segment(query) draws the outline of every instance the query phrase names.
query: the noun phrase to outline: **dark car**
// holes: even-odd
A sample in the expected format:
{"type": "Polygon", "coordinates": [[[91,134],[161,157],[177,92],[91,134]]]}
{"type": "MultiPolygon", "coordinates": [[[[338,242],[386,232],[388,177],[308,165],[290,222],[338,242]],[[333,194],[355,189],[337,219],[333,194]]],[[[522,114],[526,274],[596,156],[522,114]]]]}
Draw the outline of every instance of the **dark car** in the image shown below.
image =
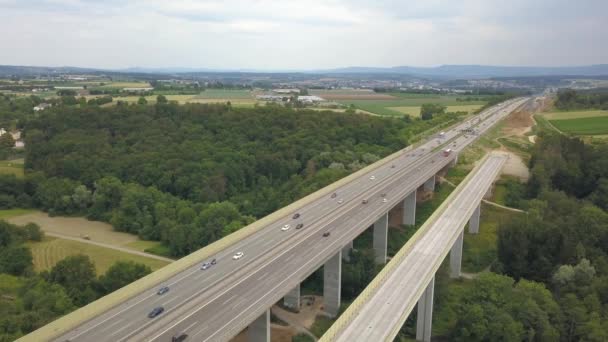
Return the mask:
{"type": "Polygon", "coordinates": [[[331,198],[336,198],[337,197],[337,193],[334,192],[331,196],[331,198]]]}
{"type": "Polygon", "coordinates": [[[186,333],[182,333],[182,334],[174,336],[173,336],[171,341],[174,342],[181,342],[185,340],[188,336],[186,333]]]}
{"type": "Polygon", "coordinates": [[[296,219],[300,217],[300,215],[301,214],[297,213],[293,215],[292,219],[296,219]]]}
{"type": "Polygon", "coordinates": [[[325,232],[324,234],[323,232],[323,237],[327,237],[330,236],[330,232],[325,232]]]}
{"type": "Polygon", "coordinates": [[[154,308],[148,315],[149,318],[154,318],[159,315],[164,311],[164,308],[161,306],[154,308]]]}
{"type": "Polygon", "coordinates": [[[168,292],[169,291],[169,287],[167,286],[163,286],[165,287],[161,287],[157,292],[158,295],[162,295],[168,292]]]}
{"type": "Polygon", "coordinates": [[[367,199],[363,199],[362,202],[362,204],[367,204],[368,202],[368,200],[367,199]]]}
{"type": "Polygon", "coordinates": [[[303,224],[301,223],[300,223],[294,228],[299,229],[303,228],[303,224]]]}
{"type": "Polygon", "coordinates": [[[212,259],[210,263],[212,264],[210,265],[215,265],[217,262],[215,258],[213,259],[212,259]]]}

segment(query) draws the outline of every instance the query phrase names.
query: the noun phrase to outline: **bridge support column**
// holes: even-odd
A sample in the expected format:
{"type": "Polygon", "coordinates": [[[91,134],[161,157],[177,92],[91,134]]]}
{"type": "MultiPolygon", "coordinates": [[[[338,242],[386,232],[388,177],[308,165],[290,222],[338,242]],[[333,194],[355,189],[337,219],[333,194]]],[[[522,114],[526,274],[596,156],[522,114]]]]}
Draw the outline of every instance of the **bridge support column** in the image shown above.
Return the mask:
{"type": "Polygon", "coordinates": [[[350,253],[354,246],[354,241],[352,240],[344,246],[342,250],[342,254],[343,260],[348,261],[350,261],[350,253]]]}
{"type": "Polygon", "coordinates": [[[490,186],[484,195],[484,197],[483,198],[487,200],[491,199],[491,198],[493,194],[493,190],[494,184],[491,184],[490,186]]]}
{"type": "Polygon", "coordinates": [[[403,204],[403,218],[402,223],[405,225],[415,225],[416,201],[416,189],[404,199],[403,204]]]}
{"type": "Polygon", "coordinates": [[[480,211],[481,204],[479,204],[473,213],[469,221],[469,233],[472,234],[478,234],[479,232],[480,211]]]}
{"type": "Polygon", "coordinates": [[[284,304],[285,306],[299,311],[300,307],[300,284],[299,284],[291,290],[284,298],[284,304]]]}
{"type": "Polygon", "coordinates": [[[387,257],[387,251],[388,229],[388,212],[383,215],[374,223],[373,228],[373,246],[375,253],[375,260],[376,264],[385,264],[387,257]]]}
{"type": "Polygon", "coordinates": [[[450,164],[451,167],[453,167],[457,164],[458,158],[458,154],[455,154],[454,158],[450,164]]]}
{"type": "Polygon", "coordinates": [[[248,342],[271,342],[270,333],[270,309],[267,309],[264,313],[251,324],[248,329],[248,342]]]}
{"type": "Polygon", "coordinates": [[[461,270],[462,254],[463,245],[464,229],[459,235],[459,236],[452,247],[450,251],[450,278],[459,278],[461,274],[461,270]]]}
{"type": "Polygon", "coordinates": [[[433,277],[427,286],[426,290],[423,293],[417,304],[417,316],[416,339],[417,341],[430,342],[431,340],[432,316],[433,305],[434,287],[435,278],[433,277]]]}
{"type": "Polygon", "coordinates": [[[433,192],[435,189],[435,175],[434,175],[425,182],[423,187],[425,191],[429,192],[433,192]]]}
{"type": "Polygon", "coordinates": [[[341,302],[341,266],[342,252],[340,251],[330,258],[324,265],[324,286],[323,290],[324,302],[324,311],[334,317],[337,316],[341,302]]]}

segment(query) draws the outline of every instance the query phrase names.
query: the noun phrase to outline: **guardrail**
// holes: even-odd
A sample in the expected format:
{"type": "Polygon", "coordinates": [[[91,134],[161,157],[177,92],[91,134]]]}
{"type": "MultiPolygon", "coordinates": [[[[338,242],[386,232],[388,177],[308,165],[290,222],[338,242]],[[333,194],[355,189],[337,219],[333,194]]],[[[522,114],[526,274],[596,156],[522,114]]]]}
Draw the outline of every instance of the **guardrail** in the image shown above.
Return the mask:
{"type": "MultiPolygon", "coordinates": [[[[486,154],[479,164],[470,172],[460,184],[444,201],[389,262],[372,281],[351,304],[339,318],[321,338],[319,341],[324,342],[335,341],[346,326],[349,325],[358,314],[360,310],[376,292],[379,287],[384,284],[387,278],[391,275],[394,270],[409,254],[422,235],[426,233],[435,222],[440,215],[444,213],[447,207],[475,176],[479,170],[489,158],[489,154],[486,154]]],[[[418,297],[423,293],[424,287],[415,295],[418,297]]]]}

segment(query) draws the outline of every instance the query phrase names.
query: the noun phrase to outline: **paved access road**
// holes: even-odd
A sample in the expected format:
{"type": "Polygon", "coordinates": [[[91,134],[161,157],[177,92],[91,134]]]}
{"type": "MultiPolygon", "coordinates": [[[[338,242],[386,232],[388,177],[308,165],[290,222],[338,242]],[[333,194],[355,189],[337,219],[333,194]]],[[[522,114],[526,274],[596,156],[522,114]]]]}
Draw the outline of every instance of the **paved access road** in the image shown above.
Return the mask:
{"type": "Polygon", "coordinates": [[[217,264],[206,270],[201,270],[199,265],[190,268],[151,289],[142,289],[141,294],[64,334],[55,341],[125,341],[170,341],[173,334],[186,331],[193,340],[222,341],[234,336],[273,303],[299,282],[321,265],[329,257],[371,224],[382,213],[394,206],[419,185],[452,160],[455,154],[443,158],[437,147],[448,142],[455,153],[477,137],[473,134],[462,134],[461,131],[482,120],[478,127],[479,134],[526,100],[521,98],[508,104],[494,107],[446,132],[443,137],[435,136],[414,150],[407,149],[397,159],[383,163],[369,173],[352,181],[338,189],[335,197],[327,196],[298,209],[299,218],[293,218],[294,213],[279,220],[212,257],[217,260],[217,264]],[[165,311],[153,320],[146,315],[156,306],[163,306],[165,311]],[[161,296],[155,293],[162,286],[170,286],[170,291],[161,296]],[[382,203],[378,194],[386,192],[389,203],[382,203]],[[237,251],[245,255],[239,260],[231,259],[237,251]],[[320,238],[323,231],[332,231],[330,238],[320,238]],[[280,231],[285,224],[290,224],[290,230],[280,231]],[[305,226],[301,229],[294,229],[299,222],[305,226]],[[361,203],[363,198],[371,200],[365,205],[361,203]]]}
{"type": "Polygon", "coordinates": [[[361,341],[392,341],[416,304],[420,295],[425,289],[454,243],[462,232],[472,213],[480,203],[483,197],[499,173],[508,156],[500,154],[490,156],[466,184],[460,184],[461,190],[446,207],[444,212],[436,218],[402,259],[393,261],[398,263],[382,284],[357,312],[355,317],[342,329],[336,338],[329,338],[324,336],[323,341],[338,341],[342,342],[361,341]]]}

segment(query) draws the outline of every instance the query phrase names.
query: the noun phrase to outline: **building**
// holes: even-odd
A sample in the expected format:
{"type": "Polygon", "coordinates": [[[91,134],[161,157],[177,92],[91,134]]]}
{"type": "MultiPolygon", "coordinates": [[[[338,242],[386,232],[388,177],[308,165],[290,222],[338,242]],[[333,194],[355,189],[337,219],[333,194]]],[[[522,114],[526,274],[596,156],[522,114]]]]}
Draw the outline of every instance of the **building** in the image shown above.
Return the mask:
{"type": "Polygon", "coordinates": [[[297,100],[305,104],[312,104],[326,101],[326,100],[318,96],[312,95],[308,95],[304,96],[298,96],[297,100]]]}
{"type": "Polygon", "coordinates": [[[298,94],[300,93],[300,89],[294,88],[280,88],[278,89],[272,89],[273,93],[278,94],[283,94],[287,95],[292,94],[298,94]]]}
{"type": "Polygon", "coordinates": [[[42,103],[38,105],[34,107],[33,106],[33,110],[37,112],[40,111],[44,110],[52,106],[48,103],[42,103]]]}

